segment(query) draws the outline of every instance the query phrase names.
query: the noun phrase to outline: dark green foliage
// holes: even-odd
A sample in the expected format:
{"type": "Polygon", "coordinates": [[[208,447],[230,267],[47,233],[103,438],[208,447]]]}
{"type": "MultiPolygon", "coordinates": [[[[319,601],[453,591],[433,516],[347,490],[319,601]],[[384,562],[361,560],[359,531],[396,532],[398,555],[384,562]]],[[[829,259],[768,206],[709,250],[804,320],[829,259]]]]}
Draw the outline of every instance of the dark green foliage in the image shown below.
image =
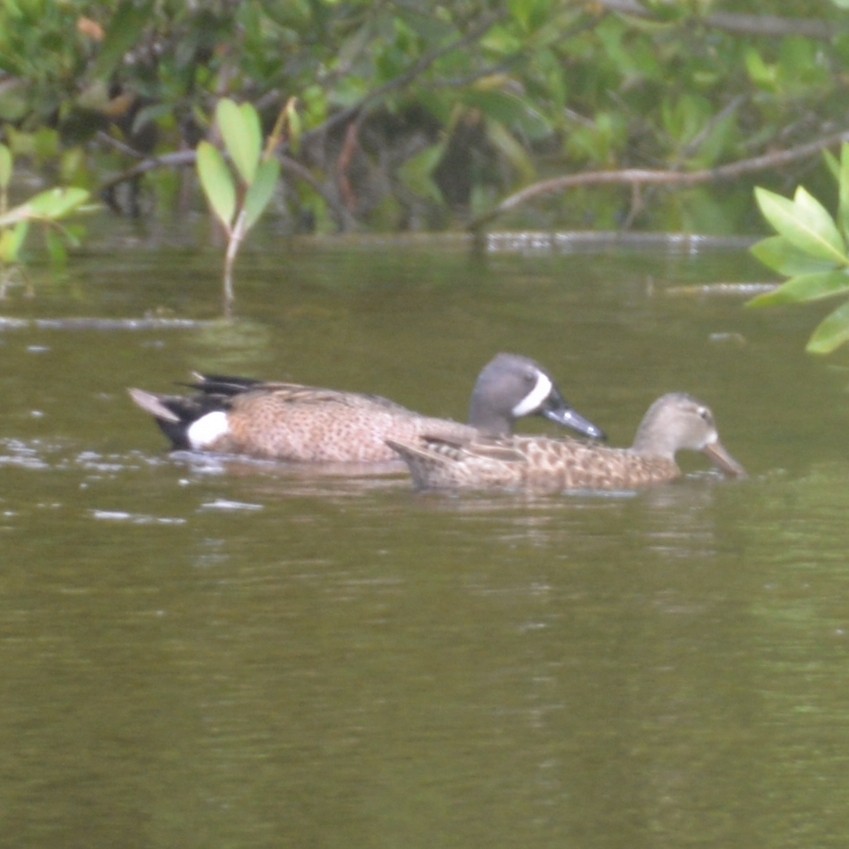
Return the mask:
{"type": "MultiPolygon", "coordinates": [[[[316,227],[430,227],[463,223],[529,182],[556,175],[606,169],[645,168],[684,171],[709,168],[811,140],[833,127],[849,53],[849,13],[836,1],[782,3],[685,0],[676,3],[627,0],[509,0],[505,2],[410,0],[376,3],[371,0],[216,0],[193,4],[169,0],[0,0],[0,122],[19,131],[9,142],[20,155],[27,134],[54,127],[63,146],[86,150],[85,161],[75,161],[80,178],[92,184],[92,174],[129,168],[136,162],[123,145],[145,157],[193,148],[208,132],[217,99],[225,95],[257,105],[267,132],[284,103],[296,96],[303,145],[283,151],[301,167],[284,171],[291,226],[310,219],[316,227]],[[104,130],[115,142],[104,148],[104,130]]],[[[559,227],[631,226],[652,229],[687,229],[706,221],[725,233],[751,225],[751,205],[734,201],[725,215],[715,214],[736,187],[745,199],[752,185],[744,181],[682,194],[673,187],[647,190],[637,199],[621,187],[598,188],[529,206],[503,224],[549,223],[559,227]]],[[[775,176],[776,187],[793,185],[799,175],[786,168],[775,176]]]]}

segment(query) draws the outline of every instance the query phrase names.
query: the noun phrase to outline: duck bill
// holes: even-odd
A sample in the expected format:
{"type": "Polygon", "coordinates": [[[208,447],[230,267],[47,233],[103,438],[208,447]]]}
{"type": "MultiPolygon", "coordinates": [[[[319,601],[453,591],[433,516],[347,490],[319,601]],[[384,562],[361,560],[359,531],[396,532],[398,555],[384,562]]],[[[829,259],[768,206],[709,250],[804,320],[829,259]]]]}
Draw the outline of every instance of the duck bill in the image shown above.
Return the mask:
{"type": "Polygon", "coordinates": [[[568,428],[582,435],[593,439],[602,440],[607,439],[604,431],[570,407],[564,405],[541,410],[541,414],[551,421],[568,428]]]}
{"type": "Polygon", "coordinates": [[[723,472],[729,476],[742,478],[748,476],[742,465],[731,456],[720,442],[718,440],[705,446],[703,451],[708,458],[723,472]]]}

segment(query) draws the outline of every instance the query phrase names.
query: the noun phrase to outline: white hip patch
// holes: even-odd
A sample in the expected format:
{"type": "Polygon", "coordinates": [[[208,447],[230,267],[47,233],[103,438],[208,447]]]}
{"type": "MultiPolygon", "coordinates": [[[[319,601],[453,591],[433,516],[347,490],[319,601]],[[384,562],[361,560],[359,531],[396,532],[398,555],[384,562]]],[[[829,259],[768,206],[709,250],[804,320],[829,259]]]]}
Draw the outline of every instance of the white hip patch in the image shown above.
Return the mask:
{"type": "Polygon", "coordinates": [[[203,450],[212,447],[217,440],[229,434],[229,425],[225,411],[214,411],[203,416],[191,424],[187,430],[187,439],[194,450],[203,450]]]}

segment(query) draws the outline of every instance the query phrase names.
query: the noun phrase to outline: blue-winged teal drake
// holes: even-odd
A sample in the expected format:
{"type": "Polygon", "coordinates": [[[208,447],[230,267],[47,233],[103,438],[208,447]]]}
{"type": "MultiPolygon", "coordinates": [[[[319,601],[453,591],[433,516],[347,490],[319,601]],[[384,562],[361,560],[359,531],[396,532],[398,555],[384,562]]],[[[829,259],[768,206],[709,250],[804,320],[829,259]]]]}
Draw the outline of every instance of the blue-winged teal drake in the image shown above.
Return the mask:
{"type": "Polygon", "coordinates": [[[726,475],[743,477],[745,470],[726,450],[720,442],[712,413],[706,405],[685,393],[672,393],[663,396],[652,404],[639,427],[633,445],[625,449],[587,443],[579,440],[530,437],[475,438],[466,441],[426,434],[413,440],[393,440],[389,443],[404,459],[411,471],[415,484],[422,488],[435,488],[553,492],[577,489],[599,490],[632,489],[670,481],[682,475],[674,457],[680,449],[704,452],[726,475]]]}
{"type": "Polygon", "coordinates": [[[548,371],[528,357],[501,353],[488,363],[479,375],[471,399],[469,424],[422,416],[382,397],[286,383],[267,383],[249,379],[196,375],[197,382],[190,385],[199,392],[192,396],[157,395],[137,389],[128,390],[135,403],[154,417],[175,448],[303,462],[380,463],[399,460],[386,441],[412,442],[425,433],[463,442],[484,435],[490,437],[509,435],[517,418],[538,414],[589,437],[602,438],[604,433],[567,404],[548,371]]]}

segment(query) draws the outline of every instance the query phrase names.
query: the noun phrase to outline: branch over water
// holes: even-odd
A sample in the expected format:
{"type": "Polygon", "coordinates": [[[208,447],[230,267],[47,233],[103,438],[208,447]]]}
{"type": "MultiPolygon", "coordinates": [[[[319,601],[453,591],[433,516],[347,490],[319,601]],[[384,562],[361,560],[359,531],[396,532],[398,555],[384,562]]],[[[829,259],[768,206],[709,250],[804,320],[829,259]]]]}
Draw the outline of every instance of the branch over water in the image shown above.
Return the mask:
{"type": "Polygon", "coordinates": [[[597,171],[566,175],[537,182],[509,196],[490,211],[471,220],[467,226],[468,230],[477,231],[499,216],[538,198],[563,192],[573,188],[600,185],[626,185],[632,187],[647,185],[658,185],[681,188],[739,178],[744,175],[775,168],[819,153],[824,149],[849,140],[849,128],[841,131],[795,147],[719,166],[714,168],[688,172],[642,169],[625,169],[617,171],[597,171]]]}

